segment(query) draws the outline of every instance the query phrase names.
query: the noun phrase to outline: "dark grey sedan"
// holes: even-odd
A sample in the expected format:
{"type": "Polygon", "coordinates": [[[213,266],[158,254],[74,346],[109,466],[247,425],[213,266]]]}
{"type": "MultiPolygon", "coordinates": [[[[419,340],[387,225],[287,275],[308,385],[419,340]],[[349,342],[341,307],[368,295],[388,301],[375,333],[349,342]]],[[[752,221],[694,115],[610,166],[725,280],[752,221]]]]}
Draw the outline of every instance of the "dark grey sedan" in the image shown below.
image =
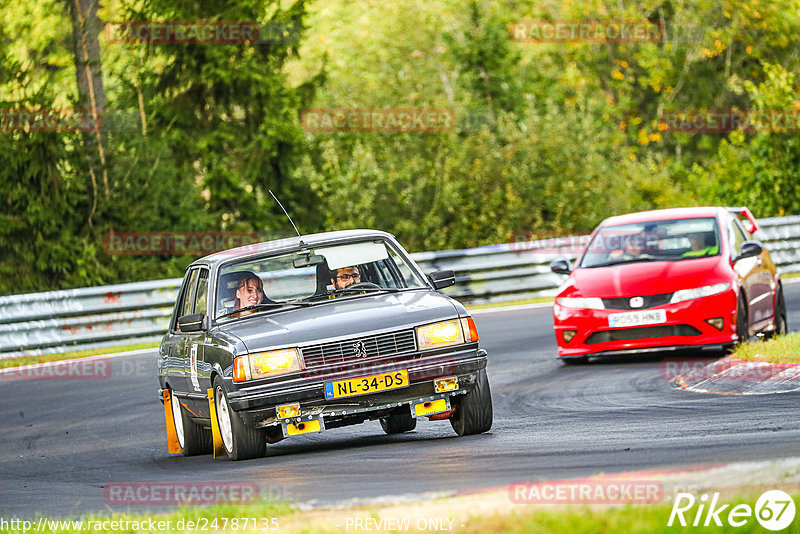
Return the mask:
{"type": "Polygon", "coordinates": [[[436,291],[456,282],[452,271],[438,271],[425,276],[390,233],[370,230],[353,230],[318,234],[267,242],[217,253],[196,261],[187,269],[167,335],[162,339],[158,362],[162,399],[168,399],[166,413],[172,415],[173,429],[183,455],[209,453],[214,448],[235,460],[264,456],[267,444],[292,436],[379,419],[386,434],[414,430],[418,417],[449,421],[458,436],[486,432],[492,426],[492,401],[486,372],[487,352],[481,349],[474,321],[460,303],[436,291]]]}

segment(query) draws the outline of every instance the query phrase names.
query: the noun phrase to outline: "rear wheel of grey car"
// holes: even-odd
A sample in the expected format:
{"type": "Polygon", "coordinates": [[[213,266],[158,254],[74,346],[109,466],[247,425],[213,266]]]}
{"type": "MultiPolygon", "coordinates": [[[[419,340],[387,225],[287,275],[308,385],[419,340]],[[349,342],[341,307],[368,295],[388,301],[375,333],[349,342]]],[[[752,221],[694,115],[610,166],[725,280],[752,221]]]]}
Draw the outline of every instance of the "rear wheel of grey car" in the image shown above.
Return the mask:
{"type": "Polygon", "coordinates": [[[416,425],[416,419],[409,414],[394,414],[380,419],[381,426],[386,434],[395,434],[407,432],[415,429],[416,425]]]}
{"type": "Polygon", "coordinates": [[[223,444],[229,458],[234,461],[255,458],[264,456],[266,452],[266,433],[264,429],[249,427],[244,424],[239,414],[232,410],[227,401],[227,396],[221,379],[217,377],[214,381],[214,391],[216,415],[223,444]]]}
{"type": "Polygon", "coordinates": [[[475,386],[472,390],[465,394],[453,397],[451,402],[455,409],[450,418],[451,424],[456,433],[460,436],[483,433],[491,429],[493,418],[493,412],[490,388],[486,370],[482,369],[478,373],[475,386]]]}
{"type": "Polygon", "coordinates": [[[171,390],[171,405],[174,425],[183,456],[191,456],[210,453],[212,449],[211,433],[207,429],[193,421],[188,415],[180,403],[176,395],[171,390]]]}
{"type": "Polygon", "coordinates": [[[737,343],[740,344],[749,340],[748,323],[748,314],[744,296],[743,294],[739,296],[737,307],[737,316],[736,325],[737,343]]]}

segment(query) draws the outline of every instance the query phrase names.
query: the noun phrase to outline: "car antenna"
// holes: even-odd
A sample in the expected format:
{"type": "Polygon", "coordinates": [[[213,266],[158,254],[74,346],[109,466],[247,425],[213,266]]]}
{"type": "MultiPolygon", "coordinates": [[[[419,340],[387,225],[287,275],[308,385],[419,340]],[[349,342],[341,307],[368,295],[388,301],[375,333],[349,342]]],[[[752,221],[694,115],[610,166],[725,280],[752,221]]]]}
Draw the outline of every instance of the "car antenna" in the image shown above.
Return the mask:
{"type": "Polygon", "coordinates": [[[299,239],[299,243],[302,247],[306,247],[306,245],[303,241],[300,233],[288,213],[283,206],[274,193],[270,190],[268,190],[270,194],[279,206],[283,211],[297,234],[299,239]]]}

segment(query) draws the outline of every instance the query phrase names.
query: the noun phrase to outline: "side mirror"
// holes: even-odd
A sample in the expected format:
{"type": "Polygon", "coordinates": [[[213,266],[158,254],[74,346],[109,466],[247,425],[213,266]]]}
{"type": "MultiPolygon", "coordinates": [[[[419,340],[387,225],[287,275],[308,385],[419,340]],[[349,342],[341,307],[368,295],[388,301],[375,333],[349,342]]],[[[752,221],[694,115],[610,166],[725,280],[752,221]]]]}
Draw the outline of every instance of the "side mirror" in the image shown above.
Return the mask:
{"type": "Polygon", "coordinates": [[[760,243],[752,241],[745,241],[742,245],[740,253],[734,258],[733,263],[737,262],[742,259],[752,257],[758,256],[762,253],[763,249],[760,243]]]}
{"type": "Polygon", "coordinates": [[[569,275],[571,271],[570,263],[565,259],[555,259],[550,262],[550,269],[553,273],[560,274],[569,275]]]}
{"type": "Polygon", "coordinates": [[[428,278],[436,290],[454,285],[456,282],[455,278],[455,274],[453,270],[444,270],[433,272],[428,274],[428,278]]]}
{"type": "Polygon", "coordinates": [[[197,313],[182,316],[178,318],[177,323],[178,330],[183,333],[204,331],[204,313],[197,313]]]}

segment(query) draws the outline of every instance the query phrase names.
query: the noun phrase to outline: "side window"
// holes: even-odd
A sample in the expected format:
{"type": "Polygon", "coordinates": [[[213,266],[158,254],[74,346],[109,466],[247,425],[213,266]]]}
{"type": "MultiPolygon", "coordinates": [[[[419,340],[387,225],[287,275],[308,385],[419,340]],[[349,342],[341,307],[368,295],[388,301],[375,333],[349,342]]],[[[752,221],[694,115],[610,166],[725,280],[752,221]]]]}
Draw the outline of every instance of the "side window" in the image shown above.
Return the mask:
{"type": "Polygon", "coordinates": [[[195,301],[197,286],[196,282],[198,277],[199,269],[194,269],[191,273],[188,283],[187,290],[184,294],[184,299],[181,305],[179,316],[187,315],[193,313],[193,309],[195,301]]]}
{"type": "Polygon", "coordinates": [[[398,255],[391,247],[387,247],[389,251],[392,262],[392,266],[403,279],[403,285],[400,287],[414,287],[419,284],[411,270],[405,262],[400,259],[398,255]]]}
{"type": "Polygon", "coordinates": [[[744,235],[745,240],[751,240],[753,239],[752,234],[746,230],[741,221],[737,218],[734,219],[736,227],[740,230],[739,231],[744,235]]]}
{"type": "Polygon", "coordinates": [[[745,235],[735,220],[732,217],[728,219],[728,224],[732,249],[732,254],[735,255],[739,253],[742,245],[746,239],[745,235]]]}
{"type": "Polygon", "coordinates": [[[207,269],[203,268],[199,270],[199,275],[197,287],[196,303],[194,307],[194,313],[207,313],[208,282],[209,275],[207,269]]]}

